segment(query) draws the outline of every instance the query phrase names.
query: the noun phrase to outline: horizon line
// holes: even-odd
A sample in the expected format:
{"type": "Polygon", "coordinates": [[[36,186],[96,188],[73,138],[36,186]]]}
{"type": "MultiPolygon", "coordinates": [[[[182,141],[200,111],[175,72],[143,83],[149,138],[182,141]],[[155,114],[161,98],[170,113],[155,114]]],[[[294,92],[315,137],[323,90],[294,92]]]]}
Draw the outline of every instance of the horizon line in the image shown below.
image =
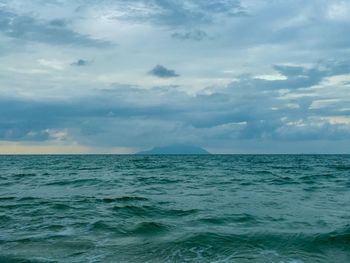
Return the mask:
{"type": "Polygon", "coordinates": [[[91,155],[89,156],[97,155],[124,156],[174,156],[178,155],[183,156],[189,155],[187,156],[199,156],[222,155],[350,155],[350,153],[219,153],[197,154],[185,154],[187,153],[179,154],[150,154],[128,153],[0,153],[0,156],[43,156],[47,155],[56,156],[63,156],[74,155],[78,156],[91,155]]]}

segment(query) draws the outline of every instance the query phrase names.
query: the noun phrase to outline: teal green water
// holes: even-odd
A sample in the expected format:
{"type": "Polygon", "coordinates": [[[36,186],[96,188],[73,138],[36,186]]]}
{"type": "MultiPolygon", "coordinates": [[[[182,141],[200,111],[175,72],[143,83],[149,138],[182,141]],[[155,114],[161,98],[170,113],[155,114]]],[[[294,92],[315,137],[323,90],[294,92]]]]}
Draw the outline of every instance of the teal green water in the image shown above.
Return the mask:
{"type": "Polygon", "coordinates": [[[0,156],[0,262],[219,262],[275,262],[284,263],[329,262],[350,263],[350,155],[257,155],[163,156],[134,156],[92,155],[88,156],[0,156]]]}

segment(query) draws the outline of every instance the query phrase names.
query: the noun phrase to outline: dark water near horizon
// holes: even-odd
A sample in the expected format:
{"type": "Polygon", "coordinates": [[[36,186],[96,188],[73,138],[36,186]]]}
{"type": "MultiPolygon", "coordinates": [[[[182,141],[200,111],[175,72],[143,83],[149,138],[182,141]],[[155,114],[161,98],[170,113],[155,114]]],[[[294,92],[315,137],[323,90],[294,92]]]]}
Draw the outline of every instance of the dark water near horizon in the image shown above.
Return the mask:
{"type": "Polygon", "coordinates": [[[350,262],[350,155],[221,155],[199,156],[153,156],[73,155],[69,156],[0,156],[0,262],[150,262],[259,262],[263,263],[350,262]]]}

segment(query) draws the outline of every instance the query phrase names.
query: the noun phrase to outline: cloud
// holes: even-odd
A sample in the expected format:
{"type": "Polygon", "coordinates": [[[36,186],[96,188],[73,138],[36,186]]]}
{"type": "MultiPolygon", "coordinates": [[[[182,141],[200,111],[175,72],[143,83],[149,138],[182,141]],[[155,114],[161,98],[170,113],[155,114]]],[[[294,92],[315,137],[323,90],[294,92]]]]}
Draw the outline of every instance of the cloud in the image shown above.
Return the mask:
{"type": "MultiPolygon", "coordinates": [[[[339,85],[350,79],[350,73],[346,75],[336,75],[340,72],[344,73],[345,64],[337,62],[320,64],[312,67],[271,66],[287,77],[284,86],[291,83],[287,80],[299,76],[303,76],[322,68],[322,79],[316,84],[301,88],[285,90],[266,88],[268,82],[273,86],[283,80],[267,80],[263,82],[249,82],[244,76],[239,82],[235,81],[220,90],[189,95],[177,88],[165,89],[158,88],[144,89],[130,85],[115,85],[109,89],[101,90],[92,95],[68,100],[43,101],[17,100],[0,100],[0,137],[7,140],[18,141],[40,141],[69,138],[69,140],[91,147],[151,147],[155,145],[178,143],[193,143],[209,147],[221,147],[228,150],[240,142],[250,149],[252,141],[259,144],[265,141],[271,142],[270,149],[280,149],[278,145],[287,144],[290,148],[284,152],[291,152],[292,147],[288,142],[304,142],[304,149],[300,143],[297,151],[308,150],[308,145],[313,145],[313,141],[335,141],[350,140],[350,121],[349,112],[343,110],[350,101],[346,86],[340,89],[339,85]],[[265,82],[266,87],[259,86],[265,82]],[[327,103],[320,103],[327,99],[327,103]]],[[[260,151],[268,150],[265,146],[260,151]]]]}
{"type": "Polygon", "coordinates": [[[157,77],[162,78],[171,78],[180,76],[181,75],[177,74],[175,70],[168,69],[165,67],[161,65],[156,65],[153,69],[149,71],[149,75],[150,74],[157,77]]]}
{"type": "Polygon", "coordinates": [[[231,83],[232,88],[245,88],[247,89],[257,87],[263,90],[280,89],[286,89],[290,90],[295,89],[302,89],[320,84],[327,77],[345,74],[350,74],[350,62],[342,61],[336,62],[322,62],[310,67],[282,65],[273,65],[272,67],[276,72],[278,74],[263,76],[242,75],[237,81],[231,83]]]}
{"type": "Polygon", "coordinates": [[[78,60],[70,64],[73,66],[77,66],[80,67],[82,66],[86,66],[90,64],[90,61],[83,59],[78,59],[78,60]]]}
{"type": "Polygon", "coordinates": [[[44,43],[58,45],[74,45],[90,47],[104,47],[109,46],[112,44],[102,40],[93,39],[88,36],[80,34],[70,29],[63,20],[53,20],[49,22],[38,20],[30,16],[21,14],[21,15],[8,11],[5,9],[0,10],[0,32],[1,32],[8,37],[14,39],[21,41],[31,41],[44,43]]]}
{"type": "Polygon", "coordinates": [[[209,24],[224,17],[229,17],[240,16],[246,13],[239,0],[196,1],[194,0],[182,1],[158,0],[147,1],[149,0],[144,0],[128,1],[120,0],[118,1],[114,1],[112,5],[110,1],[99,1],[98,4],[113,11],[110,17],[113,19],[130,21],[144,22],[163,27],[192,27],[198,25],[209,24]]]}
{"type": "Polygon", "coordinates": [[[0,0],[0,56],[0,140],[23,142],[43,142],[60,139],[86,146],[149,148],[159,144],[188,143],[217,148],[227,152],[244,151],[271,151],[288,152],[312,148],[318,151],[350,148],[349,129],[350,103],[349,20],[347,16],[349,5],[342,0],[320,1],[287,0],[283,1],[229,0],[200,1],[192,0],[177,1],[165,0],[114,0],[88,1],[0,0]],[[84,71],[76,69],[90,64],[84,71]],[[157,64],[147,75],[149,67],[157,64]]]}
{"type": "Polygon", "coordinates": [[[201,41],[206,39],[210,39],[210,38],[205,31],[199,30],[198,29],[196,30],[189,31],[183,32],[176,32],[172,33],[171,37],[177,39],[182,40],[186,40],[201,41]]]}
{"type": "Polygon", "coordinates": [[[63,19],[53,19],[55,20],[51,20],[49,23],[49,25],[55,26],[58,27],[65,27],[67,26],[67,22],[63,19]]]}
{"type": "Polygon", "coordinates": [[[38,60],[38,62],[39,64],[45,67],[51,68],[57,70],[63,70],[65,66],[65,63],[56,59],[42,59],[44,58],[38,60]]]}

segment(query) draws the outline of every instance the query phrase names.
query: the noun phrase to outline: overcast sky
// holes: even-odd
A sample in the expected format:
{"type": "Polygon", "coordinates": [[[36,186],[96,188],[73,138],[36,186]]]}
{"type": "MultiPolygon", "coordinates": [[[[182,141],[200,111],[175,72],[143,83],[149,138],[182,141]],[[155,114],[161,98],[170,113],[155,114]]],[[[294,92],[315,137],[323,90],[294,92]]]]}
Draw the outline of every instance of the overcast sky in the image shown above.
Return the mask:
{"type": "Polygon", "coordinates": [[[130,153],[162,145],[181,143],[198,145],[214,153],[350,153],[350,1],[333,0],[149,0],[0,0],[0,153],[130,153]]]}

